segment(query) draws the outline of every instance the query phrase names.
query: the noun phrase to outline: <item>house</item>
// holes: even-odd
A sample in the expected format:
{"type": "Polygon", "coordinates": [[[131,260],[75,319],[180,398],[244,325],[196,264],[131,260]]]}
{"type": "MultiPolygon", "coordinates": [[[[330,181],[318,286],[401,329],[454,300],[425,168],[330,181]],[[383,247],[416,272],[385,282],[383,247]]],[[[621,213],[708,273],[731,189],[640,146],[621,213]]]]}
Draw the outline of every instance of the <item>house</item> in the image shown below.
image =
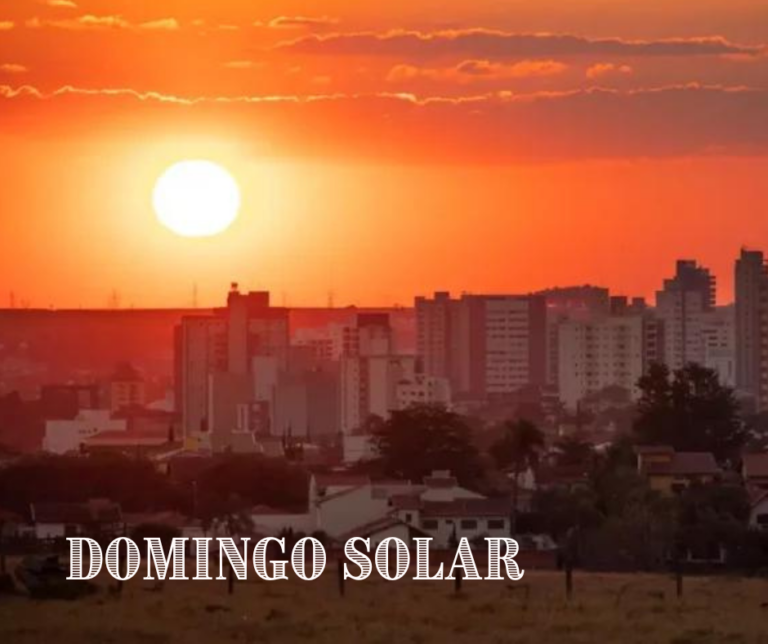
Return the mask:
{"type": "Polygon", "coordinates": [[[744,483],[747,487],[768,490],[768,452],[745,454],[742,460],[742,475],[744,483]]]}
{"type": "Polygon", "coordinates": [[[657,491],[665,493],[678,493],[693,484],[708,484],[717,480],[722,476],[722,471],[716,462],[713,455],[708,452],[677,452],[670,446],[639,446],[634,449],[637,456],[638,472],[646,477],[651,488],[657,491]]]}
{"type": "Polygon", "coordinates": [[[459,498],[449,501],[429,501],[417,496],[401,496],[393,499],[395,514],[406,525],[413,526],[434,539],[432,546],[436,548],[449,548],[453,542],[465,537],[470,540],[487,537],[510,537],[510,527],[511,503],[506,499],[470,498],[459,498]]]}
{"type": "Polygon", "coordinates": [[[36,503],[30,505],[30,516],[36,538],[40,540],[48,540],[73,536],[88,535],[115,535],[122,534],[124,527],[121,509],[119,504],[103,499],[95,499],[84,503],[36,503]]]}
{"type": "Polygon", "coordinates": [[[750,518],[749,522],[750,528],[768,532],[768,489],[754,488],[749,489],[751,511],[750,509],[750,518]]]}
{"type": "Polygon", "coordinates": [[[412,499],[419,503],[444,504],[467,500],[483,501],[483,496],[459,486],[457,480],[447,471],[434,471],[419,484],[401,480],[372,480],[368,477],[351,475],[344,473],[316,474],[310,478],[307,511],[303,513],[287,514],[266,508],[260,508],[251,512],[255,528],[270,534],[276,534],[287,528],[307,534],[314,532],[323,532],[336,541],[344,541],[351,536],[366,536],[375,543],[389,536],[410,537],[416,534],[431,536],[414,521],[406,521],[393,500],[401,498],[412,499]]]}

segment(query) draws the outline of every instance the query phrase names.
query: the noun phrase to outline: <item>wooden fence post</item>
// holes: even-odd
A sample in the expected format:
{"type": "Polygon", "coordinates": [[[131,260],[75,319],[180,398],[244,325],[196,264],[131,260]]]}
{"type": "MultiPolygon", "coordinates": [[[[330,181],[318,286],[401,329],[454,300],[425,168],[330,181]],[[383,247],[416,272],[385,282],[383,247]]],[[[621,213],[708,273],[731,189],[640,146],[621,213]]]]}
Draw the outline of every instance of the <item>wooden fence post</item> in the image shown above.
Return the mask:
{"type": "Polygon", "coordinates": [[[343,560],[339,557],[337,564],[337,571],[338,587],[340,595],[343,598],[345,595],[345,582],[343,564],[343,560]]]}

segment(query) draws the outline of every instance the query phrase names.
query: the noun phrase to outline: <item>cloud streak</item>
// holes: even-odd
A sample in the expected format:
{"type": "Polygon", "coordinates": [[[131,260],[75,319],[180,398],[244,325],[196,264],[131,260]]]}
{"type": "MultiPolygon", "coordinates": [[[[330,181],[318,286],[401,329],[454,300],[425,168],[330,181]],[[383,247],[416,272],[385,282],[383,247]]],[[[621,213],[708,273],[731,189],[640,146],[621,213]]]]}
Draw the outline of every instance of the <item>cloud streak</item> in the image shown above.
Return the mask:
{"type": "Polygon", "coordinates": [[[601,89],[527,94],[498,93],[451,98],[388,94],[355,95],[182,97],[122,89],[86,89],[66,87],[49,94],[32,87],[0,86],[0,117],[21,131],[27,123],[32,133],[42,135],[40,123],[59,124],[61,136],[70,136],[80,123],[92,135],[124,132],[125,118],[140,126],[158,128],[164,132],[185,131],[187,127],[235,129],[243,140],[259,141],[273,156],[338,158],[413,163],[507,163],[595,158],[625,158],[703,155],[768,155],[768,128],[764,127],[768,106],[768,89],[688,85],[626,91],[601,89]]]}
{"type": "Polygon", "coordinates": [[[685,38],[658,40],[626,40],[618,38],[592,39],[576,35],[543,33],[527,34],[484,29],[460,29],[430,32],[408,31],[314,34],[279,44],[278,49],[303,54],[313,54],[403,57],[414,59],[429,59],[449,57],[500,59],[519,57],[560,57],[586,55],[606,57],[611,56],[686,56],[759,55],[765,48],[734,44],[721,37],[685,38]]]}
{"type": "Polygon", "coordinates": [[[411,82],[420,80],[441,81],[462,84],[466,84],[482,81],[497,81],[530,78],[537,78],[558,75],[567,70],[568,66],[563,63],[552,60],[526,60],[511,64],[506,64],[482,60],[466,60],[454,66],[445,68],[426,68],[405,64],[397,65],[391,69],[387,76],[388,81],[394,83],[411,82]]]}
{"type": "Polygon", "coordinates": [[[119,15],[98,15],[86,14],[76,18],[60,20],[43,20],[36,17],[25,22],[27,27],[33,29],[50,28],[77,31],[100,30],[162,31],[174,31],[180,28],[179,22],[173,18],[165,18],[139,23],[134,23],[119,15]]]}

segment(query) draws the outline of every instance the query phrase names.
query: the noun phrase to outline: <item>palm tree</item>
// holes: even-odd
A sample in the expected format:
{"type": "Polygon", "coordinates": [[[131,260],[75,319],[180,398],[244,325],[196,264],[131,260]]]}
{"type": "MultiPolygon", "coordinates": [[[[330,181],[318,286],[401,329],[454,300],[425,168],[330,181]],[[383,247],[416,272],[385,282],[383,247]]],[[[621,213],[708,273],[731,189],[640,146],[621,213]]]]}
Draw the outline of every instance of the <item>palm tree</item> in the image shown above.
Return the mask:
{"type": "Polygon", "coordinates": [[[538,462],[539,451],[543,448],[545,440],[543,434],[536,425],[525,419],[514,421],[506,421],[503,426],[505,435],[490,447],[491,455],[500,469],[512,469],[513,476],[512,495],[511,533],[515,535],[517,524],[519,489],[519,479],[524,470],[535,467],[538,462]]]}

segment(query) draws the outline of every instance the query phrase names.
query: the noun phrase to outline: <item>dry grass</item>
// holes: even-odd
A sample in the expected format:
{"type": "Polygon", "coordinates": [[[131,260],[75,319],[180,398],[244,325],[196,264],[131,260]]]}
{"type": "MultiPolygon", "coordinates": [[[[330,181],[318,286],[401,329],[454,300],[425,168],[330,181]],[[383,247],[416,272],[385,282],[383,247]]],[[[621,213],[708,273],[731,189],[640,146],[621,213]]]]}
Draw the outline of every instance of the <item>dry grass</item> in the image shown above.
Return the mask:
{"type": "Polygon", "coordinates": [[[168,582],[162,592],[150,591],[150,583],[137,579],[127,582],[121,599],[105,590],[109,580],[102,578],[103,591],[99,595],[76,602],[35,602],[22,597],[0,598],[0,643],[54,642],[58,644],[143,642],[152,644],[236,642],[410,644],[478,642],[542,644],[580,642],[599,642],[692,644],[768,642],[768,581],[724,578],[687,578],[683,600],[676,599],[674,580],[665,576],[575,574],[573,601],[565,602],[561,574],[528,572],[522,582],[466,582],[462,594],[454,595],[452,582],[386,582],[376,576],[364,582],[348,582],[345,599],[339,597],[335,571],[330,570],[317,582],[266,582],[254,580],[236,584],[234,597],[227,594],[227,582],[168,582]]]}

